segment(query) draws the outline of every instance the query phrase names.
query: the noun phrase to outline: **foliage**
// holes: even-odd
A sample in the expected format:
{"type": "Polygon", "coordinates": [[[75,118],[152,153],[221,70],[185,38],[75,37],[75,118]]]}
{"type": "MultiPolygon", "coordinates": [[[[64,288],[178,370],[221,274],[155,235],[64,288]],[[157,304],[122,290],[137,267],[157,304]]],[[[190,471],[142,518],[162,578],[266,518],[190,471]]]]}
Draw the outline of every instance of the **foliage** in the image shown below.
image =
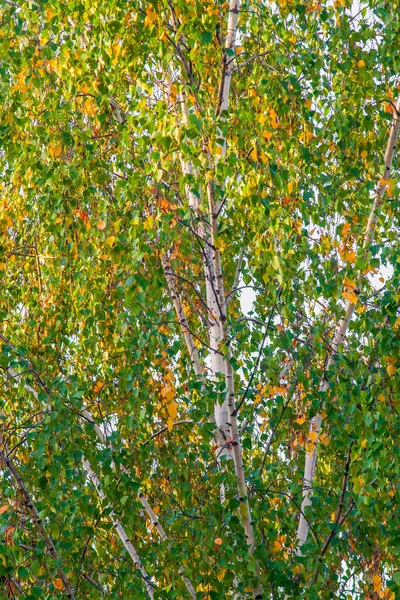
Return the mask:
{"type": "Polygon", "coordinates": [[[6,1],[1,8],[0,204],[1,448],[13,461],[58,552],[53,558],[21,487],[2,460],[0,573],[3,597],[58,598],[66,591],[59,572],[65,573],[77,598],[146,598],[146,586],[113,527],[113,511],[126,530],[154,586],[154,598],[189,598],[182,572],[191,582],[198,598],[250,598],[259,579],[265,598],[392,598],[400,591],[399,550],[399,369],[400,350],[399,173],[396,156],[371,247],[362,248],[375,188],[384,174],[383,157],[396,108],[399,80],[399,4],[376,1],[261,2],[246,0],[241,4],[235,46],[224,48],[230,6],[221,0],[85,1],[6,1]],[[207,247],[221,255],[227,310],[227,336],[219,341],[218,352],[232,368],[247,487],[256,541],[248,546],[242,523],[247,506],[240,501],[230,453],[237,440],[225,440],[229,457],[219,460],[212,416],[226,396],[226,377],[211,367],[209,325],[214,318],[206,295],[207,247]],[[305,511],[312,530],[300,553],[296,551],[305,457],[318,440],[307,424],[319,412],[323,418],[311,505],[305,511]],[[166,255],[204,375],[194,373],[162,262],[166,255]],[[328,366],[334,333],[347,301],[357,305],[344,344],[328,366]],[[219,226],[211,240],[207,189],[212,181],[219,226]],[[143,492],[169,538],[161,539],[140,499],[143,492]],[[228,109],[221,110],[223,85],[227,70],[232,76],[228,109]],[[106,497],[102,499],[81,460],[88,460],[106,497]],[[89,411],[107,439],[102,443],[85,411],[89,411]]]}

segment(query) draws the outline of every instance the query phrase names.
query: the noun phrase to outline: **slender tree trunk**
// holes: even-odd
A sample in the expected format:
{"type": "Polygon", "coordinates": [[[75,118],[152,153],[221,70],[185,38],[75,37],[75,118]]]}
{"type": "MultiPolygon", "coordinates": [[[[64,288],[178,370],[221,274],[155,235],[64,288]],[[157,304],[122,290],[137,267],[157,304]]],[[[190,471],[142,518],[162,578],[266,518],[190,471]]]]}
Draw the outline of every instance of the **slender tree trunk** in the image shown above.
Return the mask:
{"type": "MultiPolygon", "coordinates": [[[[138,497],[149,517],[159,534],[162,541],[168,539],[167,535],[144,494],[139,489],[138,493],[138,497]]],[[[95,421],[92,415],[87,409],[83,409],[81,412],[82,417],[93,426],[96,433],[104,445],[109,445],[105,434],[95,421]]],[[[180,565],[179,572],[191,597],[196,600],[196,593],[192,584],[188,578],[184,574],[183,566],[180,565]]],[[[39,400],[38,394],[34,388],[28,384],[23,383],[24,387],[27,391],[33,394],[36,399],[39,400]]],[[[12,378],[17,380],[20,379],[20,375],[12,368],[8,368],[7,371],[12,378]]],[[[124,465],[121,465],[121,470],[130,477],[130,475],[124,465]]],[[[96,475],[96,479],[99,483],[99,486],[94,486],[97,491],[101,490],[101,488],[99,480],[96,475]]],[[[194,356],[197,357],[197,362],[199,361],[196,348],[193,344],[194,352],[195,350],[194,356]]],[[[87,472],[86,467],[91,464],[85,459],[83,463],[87,472]]],[[[201,368],[199,373],[202,375],[201,368]]],[[[179,297],[177,296],[178,301],[179,303],[179,297]]],[[[9,343],[7,339],[5,341],[9,343]]]]}
{"type": "MultiPolygon", "coordinates": [[[[110,516],[111,520],[121,540],[133,561],[141,570],[143,577],[146,582],[146,586],[147,592],[151,587],[151,593],[153,594],[153,587],[136,551],[133,546],[128,537],[125,533],[123,527],[115,515],[114,510],[110,516]],[[147,581],[144,577],[145,572],[147,576],[147,581]]],[[[89,462],[83,457],[83,465],[101,500],[104,500],[106,497],[101,487],[100,481],[91,468],[89,462]]],[[[93,425],[97,434],[103,443],[107,445],[107,439],[99,426],[95,422],[93,417],[88,411],[84,409],[81,414],[87,421],[93,425]]],[[[23,383],[24,388],[31,393],[39,402],[39,396],[36,390],[28,384],[23,383]]],[[[8,368],[7,372],[13,379],[18,380],[22,378],[13,368],[8,368]]],[[[142,494],[141,501],[145,508],[144,500],[148,507],[150,507],[142,494]]],[[[153,595],[148,594],[152,599],[153,595]]],[[[148,513],[151,519],[153,517],[148,513]]],[[[153,511],[150,512],[155,516],[153,511]]],[[[163,531],[164,537],[165,532],[163,531]]]]}
{"type": "MultiPolygon", "coordinates": [[[[152,599],[154,596],[154,587],[148,574],[140,559],[140,558],[131,541],[127,535],[123,526],[117,517],[114,511],[110,505],[107,506],[110,510],[109,517],[116,531],[129,555],[141,574],[143,580],[144,580],[148,596],[152,599]]],[[[83,458],[82,462],[87,473],[101,500],[107,500],[106,496],[103,491],[99,480],[90,465],[89,461],[83,458]]]]}
{"type": "MultiPolygon", "coordinates": [[[[380,209],[383,203],[384,193],[389,179],[400,126],[400,97],[396,105],[394,116],[386,149],[384,157],[384,173],[376,188],[373,203],[364,235],[363,248],[364,257],[366,257],[374,238],[375,229],[380,209]]],[[[311,503],[312,489],[314,481],[316,468],[318,442],[322,421],[322,415],[318,413],[312,420],[310,426],[310,433],[314,432],[316,436],[315,440],[308,438],[307,446],[313,448],[306,455],[303,484],[303,497],[297,535],[298,541],[297,553],[301,555],[301,547],[307,540],[309,528],[309,522],[306,518],[305,511],[311,503]]],[[[357,304],[348,300],[345,310],[345,314],[338,323],[332,344],[327,357],[327,370],[334,363],[340,347],[343,345],[348,328],[357,304]]],[[[359,272],[356,276],[356,281],[354,293],[358,296],[361,290],[362,282],[362,277],[359,272]]],[[[320,391],[326,392],[330,384],[325,376],[320,383],[320,391]]]]}

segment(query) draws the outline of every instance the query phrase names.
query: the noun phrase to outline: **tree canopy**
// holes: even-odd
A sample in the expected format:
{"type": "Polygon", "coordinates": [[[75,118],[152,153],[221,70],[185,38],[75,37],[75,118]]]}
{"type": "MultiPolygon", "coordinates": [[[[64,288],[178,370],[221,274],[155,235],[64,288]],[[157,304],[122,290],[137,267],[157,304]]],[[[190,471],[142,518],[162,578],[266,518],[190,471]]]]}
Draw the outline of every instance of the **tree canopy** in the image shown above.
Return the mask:
{"type": "Polygon", "coordinates": [[[1,429],[0,458],[0,596],[5,598],[264,599],[393,599],[400,594],[399,486],[400,300],[398,131],[400,126],[400,3],[377,0],[276,0],[130,0],[51,0],[4,0],[0,10],[0,407],[1,429]]]}

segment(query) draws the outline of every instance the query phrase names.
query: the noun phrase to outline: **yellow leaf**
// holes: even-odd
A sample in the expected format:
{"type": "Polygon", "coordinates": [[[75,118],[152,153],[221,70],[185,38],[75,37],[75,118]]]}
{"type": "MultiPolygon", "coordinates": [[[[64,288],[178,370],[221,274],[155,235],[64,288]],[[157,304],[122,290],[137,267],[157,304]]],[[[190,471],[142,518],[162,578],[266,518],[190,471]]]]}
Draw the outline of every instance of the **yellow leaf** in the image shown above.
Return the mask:
{"type": "Polygon", "coordinates": [[[223,147],[218,145],[215,152],[217,156],[218,154],[219,156],[222,155],[223,148],[221,148],[223,147]]]}
{"type": "Polygon", "coordinates": [[[317,432],[313,431],[312,430],[309,434],[309,438],[313,444],[314,443],[315,443],[317,439],[318,435],[317,432]]]}
{"type": "Polygon", "coordinates": [[[385,396],[383,394],[379,394],[378,396],[378,400],[382,402],[385,402],[386,400],[385,396]]]}
{"type": "Polygon", "coordinates": [[[357,256],[356,252],[352,251],[350,251],[346,253],[344,259],[345,257],[345,260],[353,264],[355,261],[357,256]]]}
{"type": "Polygon", "coordinates": [[[277,127],[278,129],[279,125],[277,121],[277,116],[278,116],[274,109],[271,108],[269,111],[270,120],[272,128],[276,129],[277,127]]]}
{"type": "Polygon", "coordinates": [[[362,448],[365,448],[367,444],[367,439],[363,439],[361,442],[361,444],[360,444],[362,448]]]}
{"type": "Polygon", "coordinates": [[[106,244],[111,248],[114,246],[116,239],[116,237],[115,236],[111,236],[106,240],[106,244]]]}
{"type": "Polygon", "coordinates": [[[244,51],[244,47],[242,46],[240,46],[235,49],[236,55],[240,54],[244,51]]]}
{"type": "Polygon", "coordinates": [[[154,223],[154,217],[151,215],[144,221],[143,225],[144,229],[149,230],[153,229],[154,223]]]}
{"type": "Polygon", "coordinates": [[[165,385],[161,390],[161,396],[164,398],[168,401],[172,400],[174,398],[175,394],[175,389],[173,386],[169,385],[165,385]]]}
{"type": "Polygon", "coordinates": [[[382,579],[379,575],[375,575],[373,578],[373,583],[374,591],[378,593],[379,593],[382,588],[382,579]]]}
{"type": "Polygon", "coordinates": [[[112,46],[112,48],[113,54],[117,57],[118,57],[121,51],[121,44],[119,42],[115,42],[112,46]]]}
{"type": "Polygon", "coordinates": [[[88,115],[91,116],[95,115],[97,109],[97,105],[93,98],[89,97],[85,100],[83,107],[84,112],[88,115]]]}
{"type": "Polygon", "coordinates": [[[304,416],[300,417],[295,420],[295,423],[300,424],[298,425],[302,425],[306,420],[306,417],[304,416]]]}
{"type": "Polygon", "coordinates": [[[361,152],[361,156],[362,158],[366,158],[368,156],[368,152],[365,150],[361,152]]]}
{"type": "Polygon", "coordinates": [[[355,293],[354,292],[344,291],[342,294],[343,298],[344,298],[350,302],[351,304],[356,305],[358,299],[355,293]]]}
{"type": "Polygon", "coordinates": [[[357,65],[360,69],[361,68],[365,67],[365,62],[363,60],[359,60],[357,63],[357,65]]]}
{"type": "Polygon", "coordinates": [[[226,247],[226,245],[222,238],[221,237],[217,237],[214,241],[214,244],[215,248],[216,248],[222,252],[223,252],[226,247]]]}
{"type": "Polygon", "coordinates": [[[50,146],[49,148],[49,152],[52,157],[59,157],[62,152],[62,147],[60,146],[50,146]]]}
{"type": "Polygon", "coordinates": [[[146,26],[150,26],[152,25],[155,20],[156,22],[157,17],[156,13],[153,11],[153,7],[151,6],[146,9],[146,17],[144,21],[144,25],[146,26]]]}
{"type": "Polygon", "coordinates": [[[386,368],[387,372],[389,376],[390,377],[395,374],[396,374],[397,370],[397,368],[393,365],[395,364],[389,364],[386,368]]]}
{"type": "Polygon", "coordinates": [[[46,18],[49,22],[56,14],[53,10],[52,8],[46,8],[45,11],[46,18]]]}
{"type": "Polygon", "coordinates": [[[348,280],[350,279],[345,278],[343,282],[343,283],[349,290],[353,290],[355,289],[355,285],[354,281],[348,280]]]}
{"type": "Polygon", "coordinates": [[[53,582],[54,586],[57,590],[62,590],[63,588],[63,583],[61,579],[60,578],[56,578],[53,582]]]}
{"type": "Polygon", "coordinates": [[[297,37],[294,35],[293,35],[287,39],[292,43],[295,44],[297,40],[297,37]]]}
{"type": "Polygon", "coordinates": [[[264,130],[262,134],[264,138],[268,140],[269,141],[270,141],[274,134],[273,132],[269,132],[265,130],[264,130]]]}
{"type": "Polygon", "coordinates": [[[254,148],[250,154],[250,158],[251,157],[253,161],[258,162],[258,156],[257,149],[255,146],[254,148]]]}
{"type": "Polygon", "coordinates": [[[320,437],[320,442],[325,445],[328,446],[330,441],[328,435],[326,433],[322,433],[320,437]]]}
{"type": "Polygon", "coordinates": [[[226,569],[222,569],[217,575],[217,577],[218,581],[222,581],[224,578],[226,573],[226,569]]]}
{"type": "Polygon", "coordinates": [[[169,416],[171,419],[175,419],[177,415],[178,403],[174,400],[167,405],[167,409],[169,416]]]}

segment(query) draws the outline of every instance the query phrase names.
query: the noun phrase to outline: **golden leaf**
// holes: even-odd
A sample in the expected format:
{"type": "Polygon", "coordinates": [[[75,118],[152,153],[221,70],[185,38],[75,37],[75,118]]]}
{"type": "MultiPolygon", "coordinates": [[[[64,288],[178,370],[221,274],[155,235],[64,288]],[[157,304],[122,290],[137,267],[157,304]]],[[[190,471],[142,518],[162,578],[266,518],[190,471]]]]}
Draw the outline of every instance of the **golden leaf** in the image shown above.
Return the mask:
{"type": "MultiPolygon", "coordinates": [[[[226,573],[226,569],[222,569],[217,575],[217,579],[218,581],[222,581],[224,578],[226,573]]],[[[219,539],[221,538],[216,538],[219,539]]]]}
{"type": "Polygon", "coordinates": [[[177,415],[178,403],[174,400],[167,405],[167,409],[169,416],[171,419],[175,419],[177,415]]]}
{"type": "Polygon", "coordinates": [[[161,390],[161,396],[164,398],[168,401],[172,400],[174,398],[175,394],[175,389],[173,386],[169,385],[165,385],[161,390]]]}
{"type": "Polygon", "coordinates": [[[157,16],[155,12],[153,11],[153,7],[151,6],[146,9],[146,17],[144,21],[144,25],[146,26],[150,26],[154,23],[153,22],[157,20],[157,16]]]}
{"type": "Polygon", "coordinates": [[[62,590],[63,588],[63,583],[61,579],[60,578],[56,578],[53,582],[54,586],[57,590],[62,590]]]}
{"type": "Polygon", "coordinates": [[[258,162],[258,156],[257,149],[255,146],[254,148],[250,154],[250,158],[251,157],[253,161],[258,162]]]}
{"type": "Polygon", "coordinates": [[[397,373],[397,368],[393,365],[395,364],[389,364],[386,368],[387,372],[390,378],[392,376],[397,373]]]}
{"type": "Polygon", "coordinates": [[[98,380],[95,384],[93,388],[94,393],[96,393],[100,392],[104,385],[104,384],[105,383],[100,380],[98,380]]]}
{"type": "Polygon", "coordinates": [[[382,579],[379,575],[375,575],[373,578],[373,583],[374,591],[378,593],[379,593],[382,588],[382,579]]]}
{"type": "Polygon", "coordinates": [[[114,246],[116,239],[116,237],[115,236],[111,236],[106,240],[106,244],[111,248],[114,246]]]}
{"type": "Polygon", "coordinates": [[[298,425],[302,425],[306,420],[306,417],[304,416],[300,417],[295,420],[295,423],[300,424],[298,425]]]}
{"type": "Polygon", "coordinates": [[[344,298],[350,302],[351,304],[356,305],[358,299],[355,293],[354,292],[344,291],[342,294],[343,298],[344,298]]]}
{"type": "Polygon", "coordinates": [[[62,152],[62,147],[60,146],[50,146],[49,148],[49,152],[52,157],[59,157],[62,152]]]}
{"type": "Polygon", "coordinates": [[[262,133],[263,137],[267,139],[268,141],[272,138],[274,134],[273,132],[269,132],[264,130],[262,133]]]}

